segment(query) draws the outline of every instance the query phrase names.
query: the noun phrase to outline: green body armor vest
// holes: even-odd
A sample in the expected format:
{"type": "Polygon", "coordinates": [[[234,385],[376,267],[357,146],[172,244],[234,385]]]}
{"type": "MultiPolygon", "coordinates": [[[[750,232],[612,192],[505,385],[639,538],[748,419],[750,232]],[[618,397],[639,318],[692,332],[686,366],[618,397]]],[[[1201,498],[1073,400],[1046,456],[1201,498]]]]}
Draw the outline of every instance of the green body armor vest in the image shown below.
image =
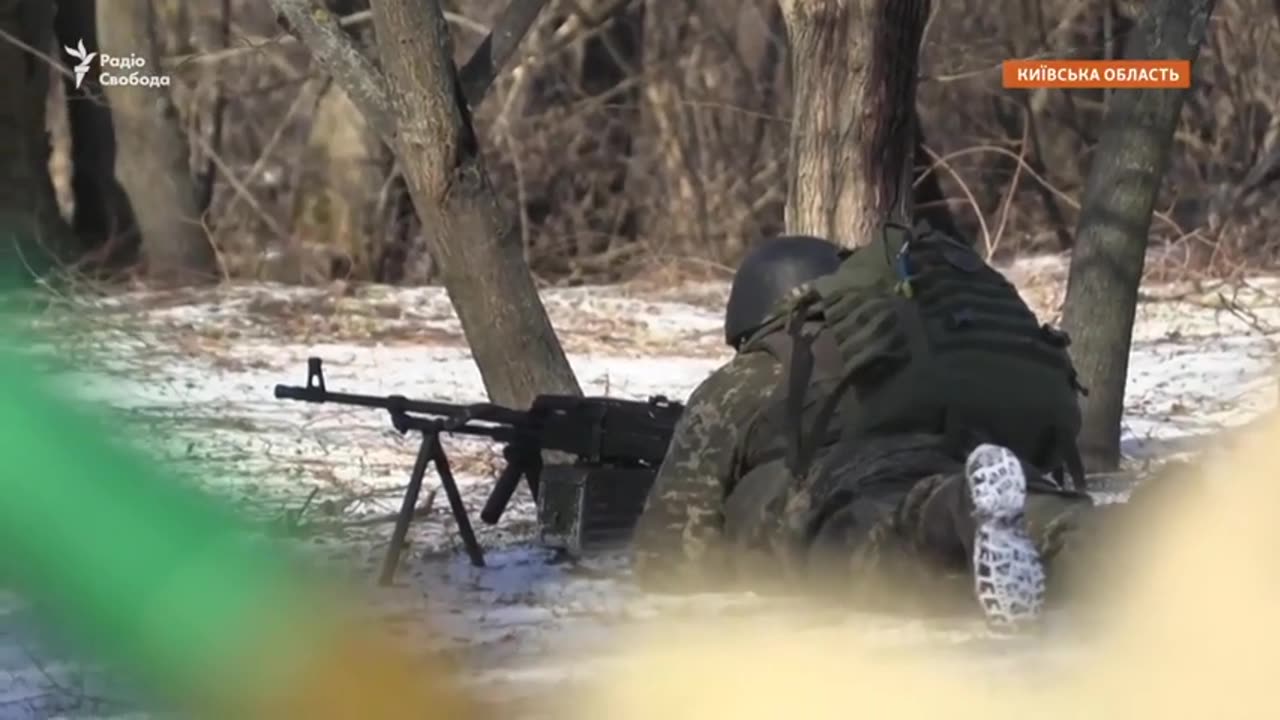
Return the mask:
{"type": "Polygon", "coordinates": [[[769,351],[784,365],[784,376],[771,407],[774,435],[785,439],[785,450],[793,473],[802,477],[817,451],[835,440],[853,441],[871,434],[938,432],[955,438],[958,450],[984,441],[1004,445],[1046,473],[1067,470],[1082,490],[1084,477],[1076,442],[1081,420],[1077,394],[1083,392],[1067,350],[1069,340],[1063,332],[1040,323],[1012,285],[968,246],[940,233],[890,224],[876,241],[851,253],[836,272],[801,287],[743,347],[743,352],[769,351]]]}

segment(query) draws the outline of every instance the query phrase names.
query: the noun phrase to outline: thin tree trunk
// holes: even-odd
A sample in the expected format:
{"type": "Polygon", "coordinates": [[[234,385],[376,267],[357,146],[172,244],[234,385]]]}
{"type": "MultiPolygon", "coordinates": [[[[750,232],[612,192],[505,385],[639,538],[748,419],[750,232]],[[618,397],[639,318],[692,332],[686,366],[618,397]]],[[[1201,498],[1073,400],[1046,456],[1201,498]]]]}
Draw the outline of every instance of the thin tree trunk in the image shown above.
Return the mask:
{"type": "MultiPolygon", "coordinates": [[[[431,242],[447,289],[491,401],[519,407],[527,406],[542,393],[582,393],[546,314],[524,256],[518,229],[498,204],[482,160],[467,101],[452,58],[452,45],[439,1],[379,0],[371,1],[375,30],[385,75],[354,47],[333,16],[305,0],[271,0],[273,6],[307,45],[317,62],[338,81],[369,122],[392,148],[403,167],[406,184],[431,242]]],[[[509,33],[527,16],[510,8],[501,15],[511,27],[495,27],[492,34],[509,33]]],[[[541,7],[547,0],[510,0],[541,7]]],[[[471,88],[489,86],[473,79],[471,88]]]]}
{"type": "MultiPolygon", "coordinates": [[[[0,288],[9,282],[24,282],[51,269],[59,259],[72,253],[74,241],[70,228],[60,213],[48,168],[51,147],[45,119],[51,69],[47,60],[6,39],[0,44],[0,127],[0,288]]],[[[34,49],[46,53],[53,50],[54,7],[46,0],[0,0],[0,29],[34,49]]]]}
{"type": "Polygon", "coordinates": [[[517,227],[495,198],[452,58],[452,44],[439,2],[418,0],[375,0],[371,3],[382,61],[388,78],[390,106],[397,130],[393,142],[425,230],[430,233],[441,275],[480,371],[489,397],[497,402],[526,407],[539,393],[581,392],[565,354],[557,340],[526,263],[517,227]]]}
{"type": "Polygon", "coordinates": [[[914,138],[913,123],[919,47],[930,4],[927,0],[780,0],[790,39],[793,104],[790,183],[786,214],[787,231],[827,237],[849,247],[860,245],[886,220],[909,221],[911,216],[914,138]]]}
{"type": "Polygon", "coordinates": [[[644,83],[642,113],[643,135],[648,145],[643,155],[654,163],[644,174],[657,192],[646,193],[658,201],[657,206],[644,208],[643,235],[662,248],[680,253],[696,252],[705,247],[703,210],[694,162],[695,129],[684,121],[685,62],[689,62],[685,38],[690,24],[696,21],[688,3],[666,0],[647,0],[644,15],[643,41],[644,83]]]}
{"type": "MultiPolygon", "coordinates": [[[[384,279],[378,276],[379,262],[386,252],[380,243],[391,236],[380,231],[379,192],[391,168],[390,155],[375,129],[371,127],[340,85],[330,81],[321,94],[314,110],[293,210],[294,234],[303,242],[325,249],[323,253],[297,253],[296,262],[306,264],[305,258],[326,258],[324,267],[297,267],[302,277],[342,277],[367,281],[384,279]]],[[[368,3],[360,0],[329,0],[328,7],[339,15],[347,15],[367,8],[368,3]]],[[[362,46],[363,37],[352,37],[362,46]]]]}
{"type": "MultiPolygon", "coordinates": [[[[201,224],[198,195],[189,168],[190,151],[168,88],[116,85],[105,88],[115,121],[119,151],[116,158],[116,175],[129,196],[142,236],[142,248],[149,278],[160,284],[183,284],[216,279],[216,256],[201,224]]],[[[151,0],[137,0],[129,2],[103,2],[97,9],[99,40],[104,52],[125,57],[135,54],[146,59],[145,69],[159,70],[159,56],[151,30],[155,12],[151,0]]]]}
{"type": "MultiPolygon", "coordinates": [[[[1169,161],[1169,155],[1186,91],[1169,89],[1128,89],[1113,91],[1085,190],[1065,300],[1063,326],[1074,336],[1073,356],[1083,382],[1092,390],[1083,403],[1084,426],[1079,441],[1087,463],[1092,470],[1113,470],[1120,461],[1120,434],[1133,326],[1154,204],[1169,161]]],[[[1124,56],[1131,59],[1196,59],[1214,6],[1213,0],[1151,0],[1129,35],[1124,56]]]]}
{"type": "MultiPolygon", "coordinates": [[[[226,135],[226,117],[229,104],[228,89],[223,84],[224,71],[215,63],[210,63],[200,71],[192,100],[186,105],[188,116],[188,132],[204,138],[202,151],[192,166],[200,168],[196,176],[197,205],[203,213],[209,213],[215,200],[219,173],[216,157],[221,156],[226,135]]],[[[230,47],[233,40],[233,17],[232,0],[217,0],[219,10],[198,13],[194,22],[198,53],[209,53],[221,51],[230,47]]]]}
{"type": "Polygon", "coordinates": [[[328,278],[332,276],[368,281],[375,279],[376,261],[384,254],[376,245],[381,234],[378,230],[378,188],[383,184],[388,165],[382,156],[383,143],[337,83],[330,83],[321,95],[314,111],[294,208],[294,234],[303,242],[324,248],[323,254],[303,253],[298,257],[327,257],[325,267],[298,268],[302,276],[328,278]]]}
{"type": "MultiPolygon", "coordinates": [[[[778,107],[787,97],[789,79],[786,64],[786,26],[779,3],[766,0],[762,3],[757,2],[757,13],[762,23],[751,37],[740,28],[739,44],[743,46],[747,67],[751,69],[740,105],[756,112],[743,167],[755,174],[757,168],[782,154],[790,137],[778,132],[778,107]]],[[[725,258],[740,258],[752,237],[776,235],[785,228],[786,188],[775,188],[772,173],[765,181],[765,187],[755,184],[744,186],[751,196],[744,199],[753,209],[748,229],[755,232],[743,232],[727,239],[724,250],[725,258]]]]}
{"type": "Polygon", "coordinates": [[[915,217],[928,222],[932,228],[958,238],[965,237],[956,223],[954,215],[951,211],[941,185],[938,171],[929,172],[934,162],[926,150],[926,137],[917,117],[914,130],[914,146],[913,155],[915,168],[913,174],[915,217]],[[927,173],[921,181],[921,175],[927,173]]]}
{"type": "Polygon", "coordinates": [[[634,237],[640,211],[625,200],[622,208],[617,208],[618,198],[629,198],[628,183],[635,179],[629,171],[634,165],[635,150],[642,120],[642,88],[633,81],[642,69],[644,37],[645,2],[607,4],[594,0],[580,5],[601,21],[603,27],[583,38],[581,50],[581,63],[578,69],[579,86],[588,97],[609,99],[590,114],[600,125],[592,144],[609,159],[597,171],[586,174],[584,185],[580,191],[592,204],[589,234],[577,243],[576,252],[588,256],[604,252],[617,241],[634,237]]]}
{"type": "MultiPolygon", "coordinates": [[[[71,142],[71,187],[74,204],[73,226],[80,240],[82,251],[96,254],[100,263],[110,268],[120,268],[137,260],[138,233],[127,195],[114,176],[117,151],[114,123],[97,72],[89,72],[78,89],[71,75],[63,77],[71,142]]],[[[82,41],[89,52],[99,53],[95,0],[60,0],[57,4],[55,29],[59,46],[76,47],[82,41]]]]}

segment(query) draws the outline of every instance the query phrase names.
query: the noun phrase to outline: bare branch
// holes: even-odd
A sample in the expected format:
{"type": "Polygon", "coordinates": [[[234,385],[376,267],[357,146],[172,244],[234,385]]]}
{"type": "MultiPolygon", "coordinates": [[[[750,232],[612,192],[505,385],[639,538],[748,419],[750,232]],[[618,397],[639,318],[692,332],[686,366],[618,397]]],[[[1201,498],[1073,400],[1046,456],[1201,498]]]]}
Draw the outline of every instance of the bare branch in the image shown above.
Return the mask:
{"type": "MultiPolygon", "coordinates": [[[[265,37],[247,34],[240,34],[239,39],[245,44],[216,51],[173,55],[161,58],[162,66],[169,68],[178,68],[189,63],[199,64],[216,63],[234,59],[249,53],[277,48],[286,48],[298,43],[298,38],[285,32],[269,37],[265,37]]],[[[476,34],[485,35],[489,33],[489,28],[478,22],[460,14],[445,11],[444,17],[452,24],[476,34]]],[[[372,11],[365,10],[340,17],[338,23],[344,28],[349,29],[370,23],[372,19],[372,11]]]]}
{"type": "Polygon", "coordinates": [[[286,19],[292,32],[296,34],[308,49],[317,64],[333,77],[381,136],[388,140],[395,135],[395,123],[386,82],[372,62],[362,54],[343,29],[336,16],[308,0],[269,0],[278,14],[286,19]]]}
{"type": "Polygon", "coordinates": [[[1280,144],[1277,144],[1266,157],[1255,165],[1247,174],[1241,182],[1239,192],[1241,200],[1280,180],[1280,144]]]}
{"type": "Polygon", "coordinates": [[[492,29],[459,71],[459,80],[466,100],[473,108],[479,104],[498,75],[517,50],[521,41],[541,11],[547,5],[547,0],[511,0],[495,22],[492,29]]]}
{"type": "Polygon", "coordinates": [[[404,169],[405,180],[424,227],[430,228],[433,256],[491,400],[501,403],[526,407],[536,395],[552,392],[581,395],[581,389],[555,334],[524,257],[519,234],[508,211],[499,204],[484,162],[457,75],[448,28],[437,0],[375,0],[372,4],[375,31],[390,86],[396,90],[390,98],[399,129],[392,146],[404,169]],[[514,345],[523,348],[518,357],[509,351],[514,345]]]}

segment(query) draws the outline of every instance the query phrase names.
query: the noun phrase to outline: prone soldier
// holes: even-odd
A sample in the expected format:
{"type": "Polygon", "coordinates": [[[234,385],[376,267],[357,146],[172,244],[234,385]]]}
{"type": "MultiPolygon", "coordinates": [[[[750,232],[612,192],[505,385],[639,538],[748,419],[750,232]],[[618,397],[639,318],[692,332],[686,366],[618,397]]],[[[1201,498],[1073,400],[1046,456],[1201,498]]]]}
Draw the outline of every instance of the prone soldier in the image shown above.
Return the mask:
{"type": "Polygon", "coordinates": [[[633,546],[633,571],[644,584],[657,589],[693,589],[728,579],[728,560],[725,556],[725,502],[748,471],[757,470],[756,477],[772,480],[774,485],[785,484],[779,457],[766,457],[748,441],[782,376],[783,366],[769,353],[743,351],[743,345],[787,294],[811,280],[835,272],[844,256],[839,248],[826,240],[808,236],[783,236],[762,242],[746,256],[735,276],[726,311],[725,340],[736,352],[729,362],[712,372],[690,395],[635,531],[633,546]]]}
{"type": "Polygon", "coordinates": [[[654,589],[698,589],[727,582],[759,585],[768,578],[812,583],[870,601],[913,588],[915,597],[933,597],[936,583],[961,582],[994,627],[1013,627],[1038,618],[1045,601],[1046,571],[1065,576],[1080,530],[1101,515],[1088,495],[1074,488],[1084,478],[1074,442],[1080,423],[1077,380],[1062,333],[1039,323],[1012,286],[966,245],[926,228],[888,227],[873,243],[850,252],[817,237],[783,236],[761,243],[749,253],[736,274],[726,310],[725,339],[737,354],[692,392],[637,527],[632,567],[640,582],[654,589]]]}

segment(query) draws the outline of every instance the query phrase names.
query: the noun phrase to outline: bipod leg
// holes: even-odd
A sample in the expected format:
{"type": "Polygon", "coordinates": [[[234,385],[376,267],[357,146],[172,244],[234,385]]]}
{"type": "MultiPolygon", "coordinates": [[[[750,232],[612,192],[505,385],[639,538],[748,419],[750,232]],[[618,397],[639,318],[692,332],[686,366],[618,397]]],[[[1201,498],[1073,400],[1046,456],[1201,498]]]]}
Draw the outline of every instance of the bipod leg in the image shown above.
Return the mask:
{"type": "Polygon", "coordinates": [[[434,435],[432,443],[431,454],[444,488],[466,550],[473,566],[485,567],[484,553],[477,540],[467,512],[438,435],[434,435]]]}
{"type": "Polygon", "coordinates": [[[540,490],[540,482],[543,465],[542,456],[540,452],[535,452],[529,457],[525,474],[525,478],[532,497],[537,502],[540,490]]]}
{"type": "Polygon", "coordinates": [[[494,485],[492,490],[481,513],[482,521],[490,525],[495,525],[499,522],[525,471],[525,458],[528,453],[513,445],[508,445],[503,451],[504,460],[506,464],[494,485]]]}
{"type": "Polygon", "coordinates": [[[392,583],[420,492],[427,465],[433,458],[433,450],[439,446],[438,434],[434,432],[424,432],[418,453],[394,528],[381,570],[379,581],[380,585],[387,586],[392,583]]]}

